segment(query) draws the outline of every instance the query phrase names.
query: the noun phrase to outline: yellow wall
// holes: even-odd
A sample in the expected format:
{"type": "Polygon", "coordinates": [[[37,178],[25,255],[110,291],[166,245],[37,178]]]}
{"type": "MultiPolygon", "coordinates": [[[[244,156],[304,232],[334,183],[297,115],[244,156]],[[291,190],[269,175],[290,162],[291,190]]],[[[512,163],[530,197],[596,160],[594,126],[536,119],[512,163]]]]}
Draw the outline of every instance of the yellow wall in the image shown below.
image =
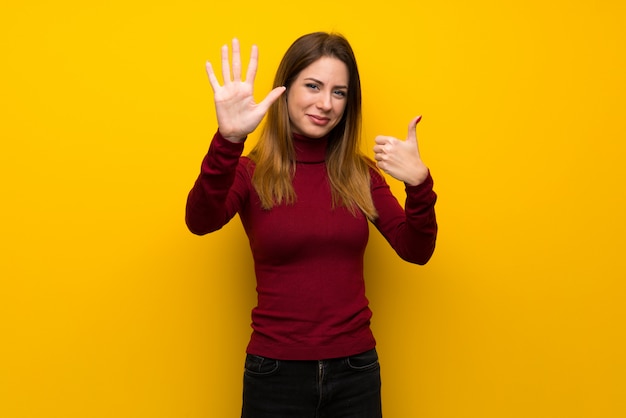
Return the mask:
{"type": "Polygon", "coordinates": [[[220,46],[237,35],[246,51],[254,41],[261,49],[257,95],[266,93],[281,55],[297,35],[316,30],[339,30],[349,37],[357,53],[363,78],[366,148],[371,148],[376,133],[404,136],[411,116],[424,114],[419,130],[422,154],[435,176],[441,232],[435,257],[425,268],[404,264],[375,233],[367,254],[367,282],[383,369],[385,417],[392,418],[626,417],[625,261],[626,165],[626,10],[623,1],[387,1],[376,4],[323,0],[312,3],[277,1],[129,1],[67,2],[4,2],[0,9],[0,168],[2,211],[0,222],[0,417],[119,417],[235,417],[239,412],[243,353],[247,341],[254,290],[249,250],[238,219],[211,237],[191,236],[183,222],[184,202],[216,125],[210,88],[203,69],[205,59],[217,61],[220,46]]]}

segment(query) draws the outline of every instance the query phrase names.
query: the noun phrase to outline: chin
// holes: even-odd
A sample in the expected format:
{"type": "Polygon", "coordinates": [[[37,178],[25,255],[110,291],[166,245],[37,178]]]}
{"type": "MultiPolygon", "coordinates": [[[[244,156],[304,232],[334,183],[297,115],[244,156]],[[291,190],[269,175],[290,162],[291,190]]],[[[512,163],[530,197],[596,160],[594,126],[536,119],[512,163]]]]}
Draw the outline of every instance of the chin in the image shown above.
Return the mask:
{"type": "Polygon", "coordinates": [[[303,135],[308,137],[318,139],[316,138],[321,138],[326,136],[331,132],[334,127],[334,125],[332,128],[326,127],[312,127],[308,129],[304,130],[301,131],[303,135]]]}
{"type": "Polygon", "coordinates": [[[315,132],[305,133],[304,135],[308,137],[313,139],[317,139],[322,138],[328,135],[329,131],[327,131],[321,132],[317,131],[315,132]]]}

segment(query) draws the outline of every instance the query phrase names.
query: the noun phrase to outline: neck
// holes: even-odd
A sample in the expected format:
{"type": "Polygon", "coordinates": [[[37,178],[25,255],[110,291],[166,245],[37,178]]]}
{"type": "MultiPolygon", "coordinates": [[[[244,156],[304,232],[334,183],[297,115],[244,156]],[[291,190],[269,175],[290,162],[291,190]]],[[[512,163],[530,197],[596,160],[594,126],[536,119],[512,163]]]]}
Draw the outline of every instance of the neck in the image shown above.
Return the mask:
{"type": "Polygon", "coordinates": [[[293,133],[293,141],[296,154],[296,162],[303,163],[320,163],[325,161],[326,155],[326,151],[328,140],[327,136],[320,138],[310,138],[303,135],[293,133]]]}

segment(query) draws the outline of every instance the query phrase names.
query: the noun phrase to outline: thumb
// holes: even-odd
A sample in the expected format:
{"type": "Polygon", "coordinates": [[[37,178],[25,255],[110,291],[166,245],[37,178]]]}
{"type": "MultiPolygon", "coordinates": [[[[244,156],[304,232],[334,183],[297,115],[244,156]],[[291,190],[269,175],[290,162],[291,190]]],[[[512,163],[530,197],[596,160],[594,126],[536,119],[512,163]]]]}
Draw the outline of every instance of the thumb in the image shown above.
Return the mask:
{"type": "Polygon", "coordinates": [[[417,139],[416,128],[417,124],[421,121],[422,117],[421,115],[411,120],[409,124],[408,130],[407,141],[410,142],[417,143],[417,139]]]}
{"type": "Polygon", "coordinates": [[[281,86],[274,89],[259,103],[259,107],[260,107],[266,112],[272,104],[273,103],[285,92],[286,88],[287,87],[281,86]]]}

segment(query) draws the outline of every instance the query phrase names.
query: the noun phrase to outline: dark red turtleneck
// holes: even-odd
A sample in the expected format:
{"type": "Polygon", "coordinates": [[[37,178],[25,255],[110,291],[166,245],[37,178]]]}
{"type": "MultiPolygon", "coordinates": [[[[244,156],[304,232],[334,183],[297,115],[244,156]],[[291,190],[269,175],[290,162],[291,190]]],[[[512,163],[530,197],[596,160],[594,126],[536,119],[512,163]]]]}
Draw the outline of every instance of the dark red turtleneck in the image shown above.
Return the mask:
{"type": "MultiPolygon", "coordinates": [[[[260,201],[251,183],[251,174],[255,165],[246,157],[241,157],[244,144],[234,144],[223,138],[218,132],[214,137],[208,153],[202,163],[201,172],[187,199],[186,220],[189,230],[200,235],[219,230],[238,212],[248,237],[254,260],[257,283],[258,305],[252,311],[252,334],[247,353],[285,360],[316,360],[348,356],[369,350],[376,345],[369,325],[371,314],[365,294],[363,274],[363,257],[368,238],[368,221],[361,213],[355,216],[343,207],[332,209],[330,189],[325,166],[326,139],[294,138],[297,160],[293,185],[298,200],[292,205],[279,205],[270,210],[261,209],[260,201]]],[[[403,259],[418,264],[426,263],[434,250],[437,228],[434,209],[436,199],[431,176],[419,186],[406,186],[407,197],[404,211],[380,174],[372,170],[372,195],[379,217],[374,224],[403,259]]]]}

